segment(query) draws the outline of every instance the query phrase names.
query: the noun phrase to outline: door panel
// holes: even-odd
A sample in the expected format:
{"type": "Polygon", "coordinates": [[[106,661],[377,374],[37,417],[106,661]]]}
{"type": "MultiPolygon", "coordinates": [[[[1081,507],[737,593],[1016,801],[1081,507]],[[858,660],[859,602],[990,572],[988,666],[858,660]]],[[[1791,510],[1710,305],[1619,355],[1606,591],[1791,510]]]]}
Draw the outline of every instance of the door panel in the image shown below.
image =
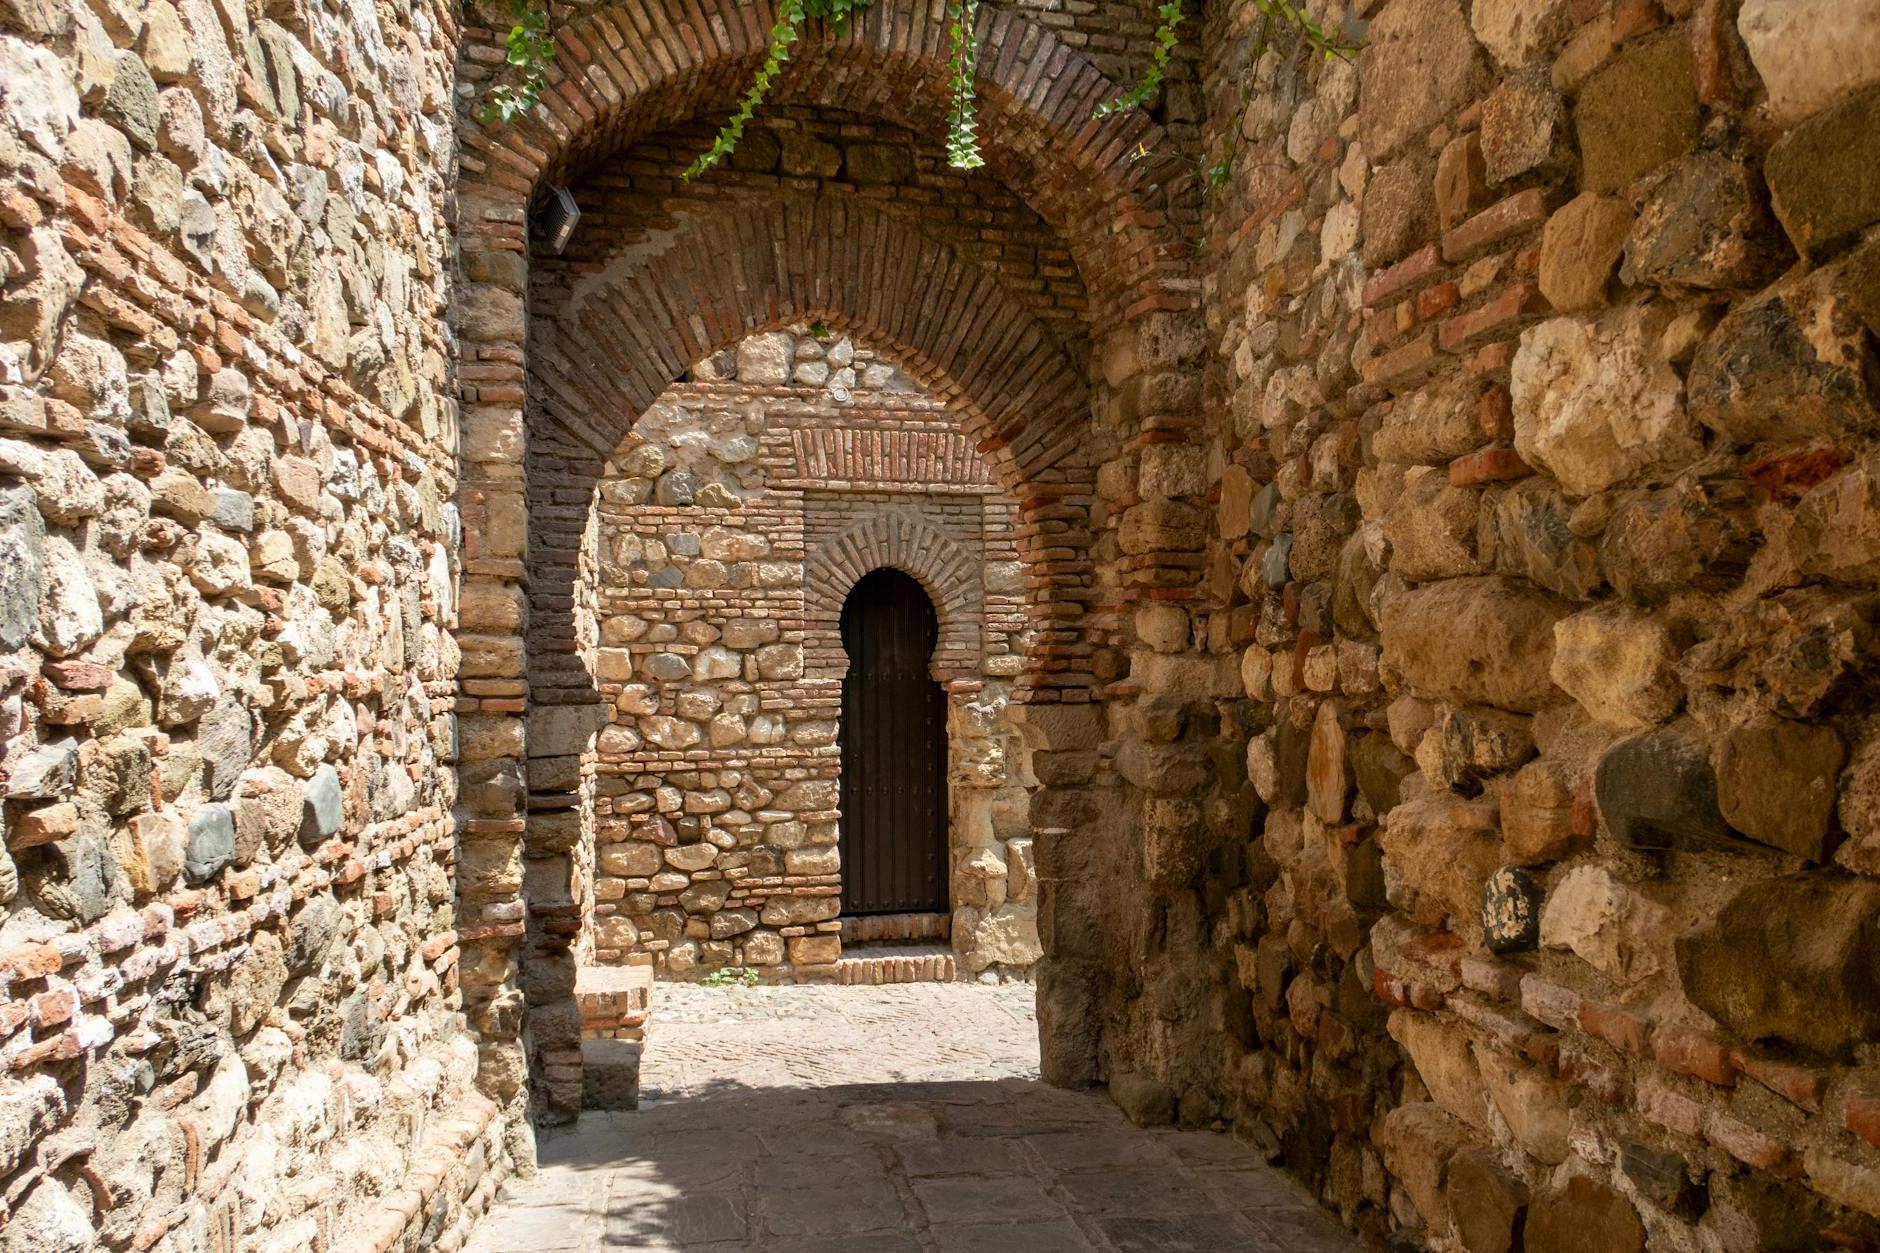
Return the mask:
{"type": "Polygon", "coordinates": [[[841,851],[844,914],[943,912],[948,910],[945,703],[942,687],[929,676],[929,663],[937,637],[937,620],[930,599],[914,579],[896,570],[878,570],[859,580],[844,606],[841,631],[851,665],[844,680],[841,737],[841,851]]]}

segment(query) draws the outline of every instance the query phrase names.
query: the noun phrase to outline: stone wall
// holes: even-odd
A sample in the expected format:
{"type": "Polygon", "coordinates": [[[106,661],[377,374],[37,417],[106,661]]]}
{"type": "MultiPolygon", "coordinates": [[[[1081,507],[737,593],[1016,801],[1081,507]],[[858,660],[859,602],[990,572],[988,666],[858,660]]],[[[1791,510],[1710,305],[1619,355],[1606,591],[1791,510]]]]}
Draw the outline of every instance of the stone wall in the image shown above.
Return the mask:
{"type": "Polygon", "coordinates": [[[0,1249],[45,1252],[102,1248],[289,1250],[455,1244],[510,1162],[508,1114],[472,1091],[479,1060],[458,993],[453,700],[458,552],[453,340],[443,318],[452,296],[455,6],[25,1],[0,12],[0,716],[5,837],[0,876],[0,1249]]]}
{"type": "Polygon", "coordinates": [[[1207,623],[1174,624],[1240,675],[1235,699],[1186,708],[1239,730],[1246,757],[1220,774],[1215,804],[1246,804],[1253,838],[1243,846],[1190,821],[1184,897],[1197,924],[1148,960],[1207,964],[1211,990],[1172,1003],[1176,1025],[1132,1039],[1121,1097],[1143,1116],[1238,1117],[1367,1237],[1466,1250],[1868,1248],[1880,1232],[1880,1127],[1874,1115],[1876,916],[1872,624],[1880,193],[1880,12],[1867,3],[1706,0],[1363,0],[1311,6],[1363,47],[1351,60],[1313,58],[1244,3],[1210,10],[1209,120],[1217,138],[1237,138],[1231,180],[1210,202],[1210,433],[1216,502],[1207,623]]]}
{"type": "MultiPolygon", "coordinates": [[[[1021,563],[1025,619],[942,648],[959,681],[1012,696],[959,704],[963,777],[1005,759],[970,839],[1005,843],[1007,895],[1035,838],[1044,1070],[1056,1082],[1104,1082],[1134,1116],[1233,1123],[1264,1140],[1372,1242],[1437,1248],[1868,1248],[1880,1241],[1873,632],[1879,42],[1873,0],[1314,0],[1361,51],[1351,60],[1311,58],[1245,0],[1209,6],[1199,66],[1185,49],[1152,115],[1091,117],[1147,52],[1148,4],[984,6],[980,66],[987,167],[944,166],[946,41],[933,6],[889,0],[842,35],[807,38],[737,158],[695,183],[676,177],[744,83],[764,30],[743,0],[581,4],[563,14],[550,90],[530,117],[486,128],[470,116],[501,44],[453,9],[13,0],[0,6],[0,1248],[450,1245],[512,1157],[527,1160],[518,1106],[579,1103],[579,962],[700,939],[699,956],[749,963],[751,943],[603,905],[679,848],[680,819],[764,813],[722,778],[678,789],[673,843],[636,845],[641,668],[665,654],[737,667],[736,690],[683,721],[727,750],[767,734],[765,695],[835,664],[814,541],[890,498],[884,482],[837,494],[773,476],[802,456],[784,387],[761,433],[764,495],[796,493],[798,509],[655,588],[646,547],[615,549],[609,510],[752,510],[737,472],[678,504],[606,477],[621,440],[686,368],[759,332],[821,320],[894,353],[1009,491],[1016,521],[982,510],[981,542],[1021,563]],[[723,592],[707,563],[802,565],[801,640],[684,638],[636,611],[640,589],[723,592]],[[526,222],[538,186],[565,181],[586,215],[568,253],[531,249],[526,222]],[[1196,163],[1222,155],[1229,174],[1209,190],[1196,163]]],[[[827,718],[798,722],[804,772],[827,769],[827,718]]],[[[934,534],[969,530],[961,501],[931,490],[934,534]]]]}
{"type": "Polygon", "coordinates": [[[1023,970],[1039,952],[1018,736],[1003,714],[1026,647],[1014,507],[947,409],[853,338],[801,328],[755,335],[701,363],[644,412],[600,479],[576,626],[610,717],[596,737],[583,782],[593,813],[592,961],[654,963],[662,977],[691,978],[725,967],[755,968],[768,978],[834,978],[842,925],[838,729],[847,659],[839,634],[843,601],[860,576],[887,566],[915,575],[933,598],[941,632],[931,667],[948,694],[953,941],[966,971],[1023,970]]]}

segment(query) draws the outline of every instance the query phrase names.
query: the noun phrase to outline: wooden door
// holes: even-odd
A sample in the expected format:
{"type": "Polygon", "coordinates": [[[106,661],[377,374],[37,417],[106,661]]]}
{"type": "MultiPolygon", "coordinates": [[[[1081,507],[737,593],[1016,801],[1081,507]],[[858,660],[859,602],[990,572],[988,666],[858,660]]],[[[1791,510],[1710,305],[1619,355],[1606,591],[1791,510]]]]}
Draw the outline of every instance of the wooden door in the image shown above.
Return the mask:
{"type": "Polygon", "coordinates": [[[847,915],[948,911],[945,700],[942,688],[930,677],[929,664],[937,638],[937,620],[932,603],[918,582],[900,571],[885,569],[870,573],[857,583],[845,603],[840,627],[850,664],[844,683],[841,734],[841,849],[843,912],[847,915]]]}

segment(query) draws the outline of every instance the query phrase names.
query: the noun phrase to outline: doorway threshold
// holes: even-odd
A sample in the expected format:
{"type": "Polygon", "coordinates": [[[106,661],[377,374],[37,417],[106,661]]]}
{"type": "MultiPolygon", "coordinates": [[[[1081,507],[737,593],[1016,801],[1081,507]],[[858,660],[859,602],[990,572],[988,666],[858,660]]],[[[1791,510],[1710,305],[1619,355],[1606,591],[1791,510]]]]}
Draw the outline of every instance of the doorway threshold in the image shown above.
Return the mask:
{"type": "Polygon", "coordinates": [[[954,954],[948,946],[938,944],[896,943],[863,943],[845,947],[837,967],[837,983],[847,986],[874,986],[905,983],[950,983],[956,980],[957,972],[954,954]]]}

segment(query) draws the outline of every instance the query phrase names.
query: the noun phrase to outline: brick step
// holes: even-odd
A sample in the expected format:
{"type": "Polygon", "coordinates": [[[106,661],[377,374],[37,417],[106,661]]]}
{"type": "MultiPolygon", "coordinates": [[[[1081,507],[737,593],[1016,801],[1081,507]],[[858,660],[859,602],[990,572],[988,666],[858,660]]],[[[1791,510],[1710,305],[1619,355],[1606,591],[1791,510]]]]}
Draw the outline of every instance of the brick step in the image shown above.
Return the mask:
{"type": "Polygon", "coordinates": [[[837,965],[837,983],[847,986],[873,986],[902,983],[931,982],[953,982],[956,977],[955,957],[950,949],[939,945],[863,945],[845,949],[837,965]]]}
{"type": "Polygon", "coordinates": [[[606,1038],[639,1039],[650,1011],[653,985],[653,971],[650,965],[622,965],[618,966],[584,966],[576,974],[575,997],[583,1022],[583,1035],[587,1038],[606,1038]]]}

